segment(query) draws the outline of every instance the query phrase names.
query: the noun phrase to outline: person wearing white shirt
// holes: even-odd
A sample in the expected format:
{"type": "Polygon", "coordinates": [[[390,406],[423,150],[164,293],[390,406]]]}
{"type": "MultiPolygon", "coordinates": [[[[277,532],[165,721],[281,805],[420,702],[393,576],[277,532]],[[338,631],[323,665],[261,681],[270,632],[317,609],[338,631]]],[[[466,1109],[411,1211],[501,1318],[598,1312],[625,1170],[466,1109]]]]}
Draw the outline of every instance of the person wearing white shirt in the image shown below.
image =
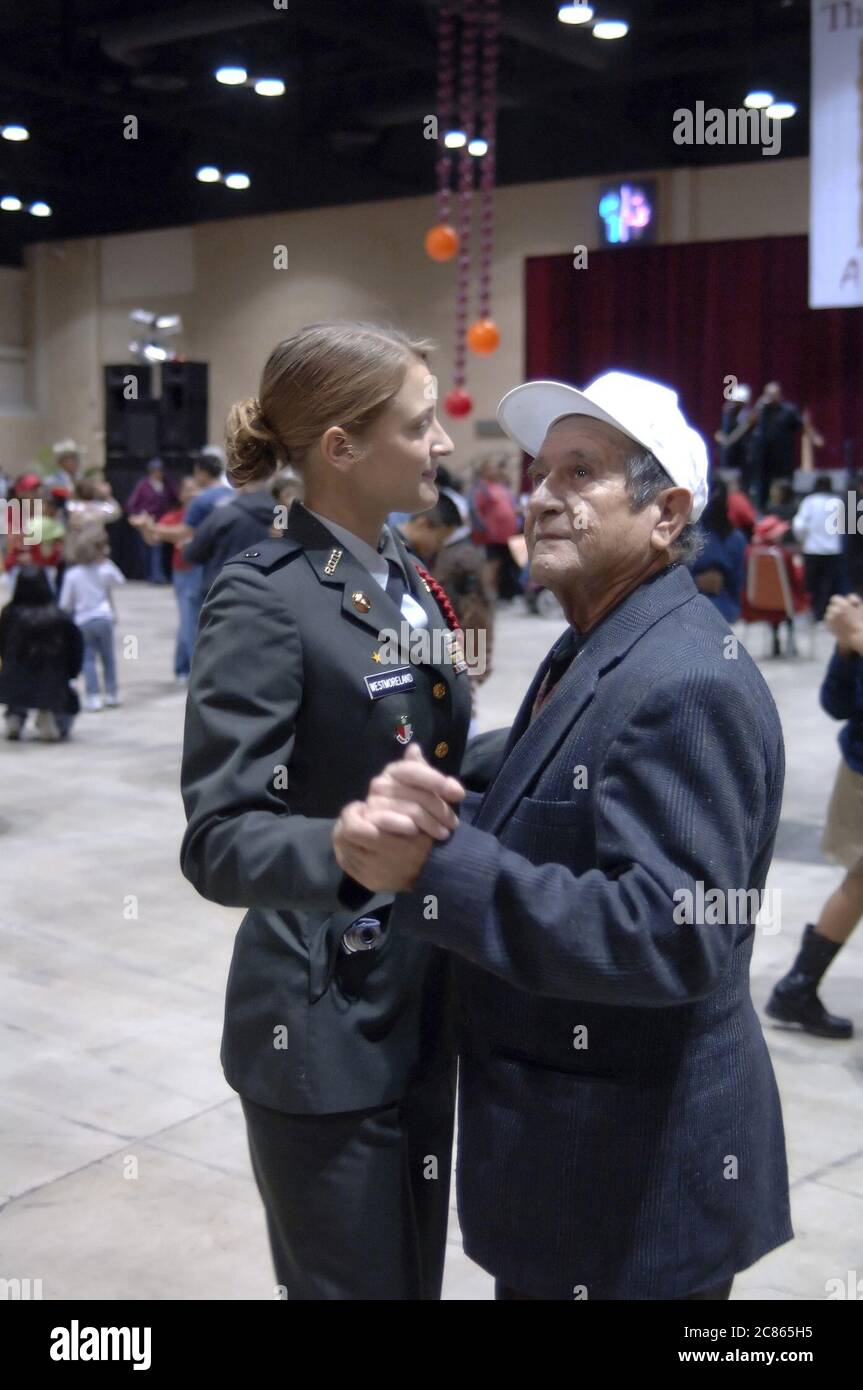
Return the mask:
{"type": "Polygon", "coordinates": [[[841,588],[842,522],[842,500],[833,493],[830,475],[823,474],[815,480],[813,490],[803,501],[792,522],[793,533],[800,544],[804,559],[807,589],[812,599],[813,615],[816,621],[823,620],[830,598],[841,588]]]}
{"type": "Polygon", "coordinates": [[[85,647],[83,667],[85,690],[83,709],[95,712],[104,708],[96,657],[101,661],[105,691],[104,706],[115,707],[119,704],[114,643],[115,619],[112,591],[127,581],[109,557],[107,536],[98,536],[82,540],[79,547],[79,562],[69,567],[64,574],[59,601],[60,608],[70,613],[83,635],[85,647]]]}

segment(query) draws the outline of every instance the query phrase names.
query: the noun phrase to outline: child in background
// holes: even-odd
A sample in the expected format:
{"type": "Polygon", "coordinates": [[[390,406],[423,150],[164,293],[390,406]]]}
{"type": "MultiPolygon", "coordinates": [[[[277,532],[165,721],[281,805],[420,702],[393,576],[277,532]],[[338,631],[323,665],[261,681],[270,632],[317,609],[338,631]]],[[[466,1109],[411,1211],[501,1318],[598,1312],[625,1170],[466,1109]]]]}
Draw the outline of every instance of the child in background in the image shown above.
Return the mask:
{"type": "Polygon", "coordinates": [[[110,708],[119,705],[114,644],[115,616],[112,594],[113,589],[125,583],[124,576],[108,557],[109,545],[105,533],[82,538],[78,547],[78,562],[66,569],[60,596],[60,607],[71,614],[82,633],[84,641],[83,669],[85,684],[84,710],[97,711],[103,708],[96,657],[101,659],[105,691],[104,704],[110,708]]]}
{"type": "Polygon", "coordinates": [[[58,533],[55,523],[46,516],[41,479],[37,473],[27,473],[15,481],[13,500],[21,506],[20,530],[13,530],[9,537],[4,563],[9,582],[14,586],[19,568],[33,566],[46,570],[51,586],[55,581],[58,567],[62,560],[63,552],[62,528],[58,533]]]}
{"type": "Polygon", "coordinates": [[[79,561],[78,544],[89,535],[107,535],[106,527],[116,522],[122,515],[122,508],[113,496],[110,483],[96,476],[87,476],[77,481],[73,494],[68,498],[65,506],[67,531],[64,552],[65,566],[71,566],[79,561]]]}
{"type": "Polygon", "coordinates": [[[80,707],[77,694],[71,682],[81,671],[84,645],[82,635],[68,615],[59,609],[45,570],[28,564],[19,568],[12,598],[0,614],[0,702],[6,703],[6,738],[15,741],[20,740],[30,709],[36,709],[36,729],[41,740],[53,742],[67,738],[74,718],[80,707]]]}
{"type": "Polygon", "coordinates": [[[62,581],[62,551],[66,529],[64,510],[64,500],[55,496],[53,490],[42,496],[41,545],[57,561],[56,565],[49,566],[47,573],[55,594],[59,593],[59,586],[62,581]]]}

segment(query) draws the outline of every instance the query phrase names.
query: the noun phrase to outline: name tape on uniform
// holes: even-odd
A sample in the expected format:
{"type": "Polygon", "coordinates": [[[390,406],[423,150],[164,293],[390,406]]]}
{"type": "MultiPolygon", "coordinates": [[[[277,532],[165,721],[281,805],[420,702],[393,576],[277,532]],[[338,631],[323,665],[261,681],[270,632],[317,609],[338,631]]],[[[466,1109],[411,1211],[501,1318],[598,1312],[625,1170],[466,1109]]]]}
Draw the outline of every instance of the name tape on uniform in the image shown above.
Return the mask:
{"type": "Polygon", "coordinates": [[[410,667],[400,667],[386,673],[366,675],[364,679],[370,698],[374,700],[393,692],[400,692],[414,687],[416,682],[414,673],[410,667]]]}

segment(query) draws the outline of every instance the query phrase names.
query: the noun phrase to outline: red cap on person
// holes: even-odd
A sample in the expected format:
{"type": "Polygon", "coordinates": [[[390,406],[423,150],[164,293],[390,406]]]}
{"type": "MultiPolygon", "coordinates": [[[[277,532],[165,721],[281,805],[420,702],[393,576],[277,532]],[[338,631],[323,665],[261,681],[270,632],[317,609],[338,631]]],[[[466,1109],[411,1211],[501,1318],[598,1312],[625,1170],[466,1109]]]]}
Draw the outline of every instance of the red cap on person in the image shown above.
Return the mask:
{"type": "Polygon", "coordinates": [[[34,472],[30,472],[22,475],[15,480],[14,485],[16,491],[32,491],[42,487],[42,480],[40,476],[34,472]]]}

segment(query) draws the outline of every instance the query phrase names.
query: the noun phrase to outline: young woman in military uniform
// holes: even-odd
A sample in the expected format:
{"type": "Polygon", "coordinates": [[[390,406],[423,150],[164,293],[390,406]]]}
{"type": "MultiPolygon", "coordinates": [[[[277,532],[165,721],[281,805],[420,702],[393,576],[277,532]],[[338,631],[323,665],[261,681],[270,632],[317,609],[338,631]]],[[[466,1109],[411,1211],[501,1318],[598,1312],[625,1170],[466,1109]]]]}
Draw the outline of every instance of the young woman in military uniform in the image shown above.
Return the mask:
{"type": "Polygon", "coordinates": [[[265,479],[286,463],[302,473],[305,503],[293,503],[284,537],[260,542],[225,564],[202,609],[189,686],[181,783],[188,822],[181,849],[182,872],[207,900],[247,909],[237,935],[228,983],[221,1057],[227,1081],[241,1095],[255,1177],[264,1203],[278,1284],[289,1299],[439,1299],[447,1222],[453,1106],[453,1044],[446,960],[442,953],[386,930],[390,897],[372,897],[339,870],[330,840],[334,823],[345,803],[366,797],[369,782],[404,746],[417,745],[434,768],[456,774],[464,751],[470,711],[469,681],[454,640],[452,611],[385,520],[389,511],[415,512],[436,502],[435,469],[453,445],[436,418],[434,380],[425,361],[428,345],[367,324],[320,324],[301,330],[274,348],[264,368],[258,398],[234,405],[226,425],[229,472],[234,485],[265,479]],[[410,653],[391,665],[392,633],[411,636],[410,653]],[[426,628],[420,662],[413,637],[426,628]]]}

